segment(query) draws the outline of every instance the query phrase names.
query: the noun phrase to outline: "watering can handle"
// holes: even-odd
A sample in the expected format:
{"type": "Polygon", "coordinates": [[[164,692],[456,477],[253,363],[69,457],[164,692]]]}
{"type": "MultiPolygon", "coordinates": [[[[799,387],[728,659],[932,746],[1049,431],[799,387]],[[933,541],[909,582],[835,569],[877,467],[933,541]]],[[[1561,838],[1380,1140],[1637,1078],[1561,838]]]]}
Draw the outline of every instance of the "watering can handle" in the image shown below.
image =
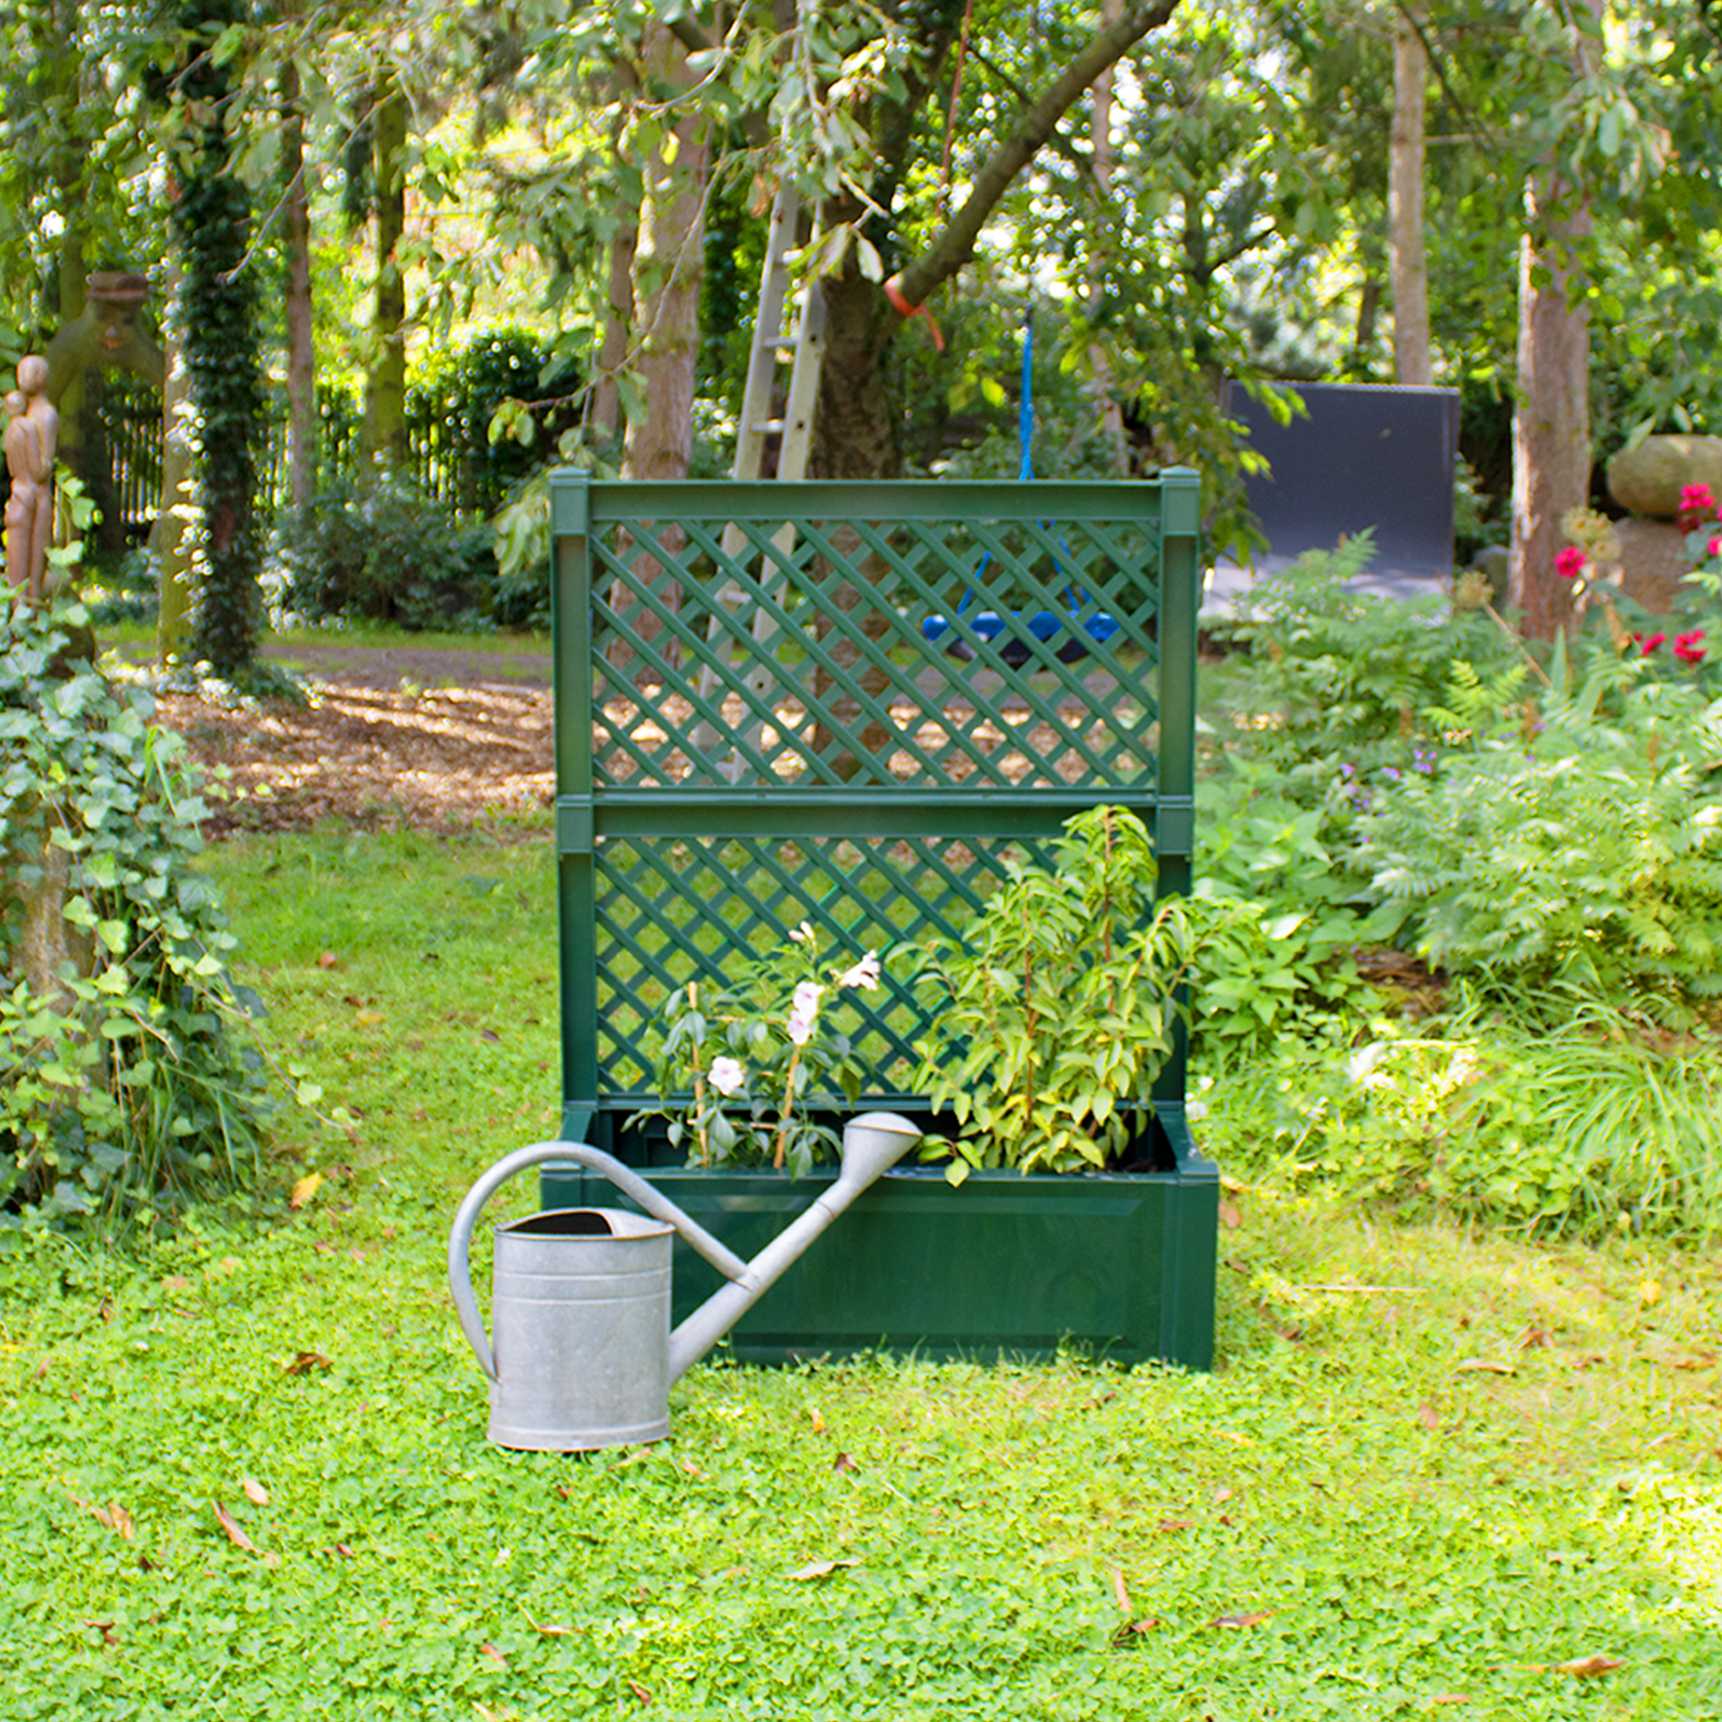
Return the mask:
{"type": "Polygon", "coordinates": [[[483,1206],[504,1182],[530,1167],[549,1162],[577,1164],[604,1177],[650,1216],[673,1226],[699,1255],[730,1280],[739,1280],[749,1266],[641,1176],[609,1154],[581,1143],[543,1142],[518,1149],[495,1163],[476,1181],[459,1206],[451,1228],[448,1247],[449,1284],[463,1332],[488,1378],[497,1380],[493,1353],[471,1280],[469,1254],[471,1239],[483,1206]]]}

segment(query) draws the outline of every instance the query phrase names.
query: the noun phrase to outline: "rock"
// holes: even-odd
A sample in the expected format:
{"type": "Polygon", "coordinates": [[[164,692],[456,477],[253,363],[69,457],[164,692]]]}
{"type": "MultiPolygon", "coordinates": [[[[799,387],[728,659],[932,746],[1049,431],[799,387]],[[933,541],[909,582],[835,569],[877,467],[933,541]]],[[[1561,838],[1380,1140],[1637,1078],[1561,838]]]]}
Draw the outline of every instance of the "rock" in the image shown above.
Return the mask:
{"type": "Polygon", "coordinates": [[[1670,612],[1690,564],[1684,548],[1685,534],[1674,522],[1645,519],[1627,519],[1614,523],[1622,570],[1622,585],[1627,595],[1652,613],[1664,615],[1670,612]]]}
{"type": "Polygon", "coordinates": [[[1635,447],[1621,451],[1608,462],[1607,476],[1610,493],[1617,504],[1635,515],[1672,520],[1678,511],[1680,493],[1684,485],[1704,483],[1722,500],[1722,437],[1674,435],[1650,435],[1635,447]]]}

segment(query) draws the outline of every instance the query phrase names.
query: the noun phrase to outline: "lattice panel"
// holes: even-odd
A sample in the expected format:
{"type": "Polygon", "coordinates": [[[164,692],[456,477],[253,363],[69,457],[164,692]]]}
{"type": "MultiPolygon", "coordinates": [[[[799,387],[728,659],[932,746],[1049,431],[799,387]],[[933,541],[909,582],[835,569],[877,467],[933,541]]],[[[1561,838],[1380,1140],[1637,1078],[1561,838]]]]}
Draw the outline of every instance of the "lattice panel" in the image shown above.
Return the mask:
{"type": "Polygon", "coordinates": [[[594,787],[1053,787],[1152,783],[1159,737],[1153,689],[1157,660],[1162,538],[1154,518],[826,520],[804,517],[730,523],[687,512],[670,519],[608,518],[591,526],[594,787]],[[924,625],[942,617],[945,631],[931,641],[924,625]]]}
{"type": "MultiPolygon", "coordinates": [[[[669,990],[692,979],[736,981],[748,960],[780,945],[787,930],[807,919],[820,930],[822,951],[847,962],[869,948],[882,950],[938,932],[955,935],[1001,881],[1006,858],[1044,859],[1046,846],[1034,841],[877,838],[833,839],[611,838],[599,843],[596,889],[599,1072],[603,1093],[645,1098],[654,1017],[669,990]]],[[[912,1044],[925,1030],[927,1015],[909,989],[909,965],[899,962],[876,993],[847,993],[837,1024],[853,1038],[879,1095],[909,1092],[914,1061],[912,1044]]]]}

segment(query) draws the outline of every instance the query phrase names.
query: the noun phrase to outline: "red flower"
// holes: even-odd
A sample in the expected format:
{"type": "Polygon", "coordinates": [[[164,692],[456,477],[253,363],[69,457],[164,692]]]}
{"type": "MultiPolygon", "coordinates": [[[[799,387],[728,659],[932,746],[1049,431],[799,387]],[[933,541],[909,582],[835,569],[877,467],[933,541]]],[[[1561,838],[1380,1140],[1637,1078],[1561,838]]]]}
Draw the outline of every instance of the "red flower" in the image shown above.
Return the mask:
{"type": "Polygon", "coordinates": [[[1589,561],[1584,551],[1576,546],[1568,545],[1557,552],[1554,562],[1555,570],[1561,578],[1569,580],[1577,579],[1584,571],[1589,561]]]}
{"type": "Polygon", "coordinates": [[[1667,640],[1666,633],[1660,631],[1647,636],[1634,634],[1632,639],[1640,645],[1642,656],[1649,656],[1655,653],[1667,640]]]}
{"type": "Polygon", "coordinates": [[[1717,501],[1707,483],[1698,483],[1682,486],[1677,512],[1683,513],[1709,513],[1717,507],[1717,501]]]}
{"type": "Polygon", "coordinates": [[[1706,648],[1702,642],[1706,631],[1702,628],[1697,628],[1676,636],[1673,645],[1673,651],[1676,658],[1684,664],[1696,664],[1702,661],[1706,653],[1706,648]]]}

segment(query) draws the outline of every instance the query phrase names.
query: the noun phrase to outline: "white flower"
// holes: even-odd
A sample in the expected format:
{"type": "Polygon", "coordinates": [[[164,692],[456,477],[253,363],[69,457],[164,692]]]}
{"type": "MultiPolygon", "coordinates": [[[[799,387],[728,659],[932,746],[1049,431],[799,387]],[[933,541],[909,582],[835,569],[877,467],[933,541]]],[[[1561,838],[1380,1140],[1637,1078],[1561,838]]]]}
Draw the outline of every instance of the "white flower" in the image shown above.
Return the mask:
{"type": "Polygon", "coordinates": [[[728,1097],[733,1096],[745,1086],[747,1075],[745,1068],[738,1060],[727,1056],[721,1056],[714,1059],[709,1071],[709,1079],[712,1086],[721,1096],[728,1097]]]}
{"type": "Polygon", "coordinates": [[[814,1029],[814,1017],[793,1011],[788,1020],[787,1029],[790,1040],[797,1047],[805,1046],[812,1037],[814,1029]]]}
{"type": "Polygon", "coordinates": [[[804,920],[798,927],[790,932],[789,937],[793,942],[812,944],[816,938],[815,930],[809,921],[804,920]]]}
{"type": "Polygon", "coordinates": [[[880,959],[876,951],[869,950],[863,957],[843,974],[838,983],[841,988],[857,988],[867,990],[876,990],[880,983],[881,973],[880,959]]]}
{"type": "Polygon", "coordinates": [[[793,997],[792,1009],[795,1014],[806,1017],[810,1021],[817,1017],[821,998],[824,990],[821,984],[810,981],[803,981],[796,986],[793,997]]]}

